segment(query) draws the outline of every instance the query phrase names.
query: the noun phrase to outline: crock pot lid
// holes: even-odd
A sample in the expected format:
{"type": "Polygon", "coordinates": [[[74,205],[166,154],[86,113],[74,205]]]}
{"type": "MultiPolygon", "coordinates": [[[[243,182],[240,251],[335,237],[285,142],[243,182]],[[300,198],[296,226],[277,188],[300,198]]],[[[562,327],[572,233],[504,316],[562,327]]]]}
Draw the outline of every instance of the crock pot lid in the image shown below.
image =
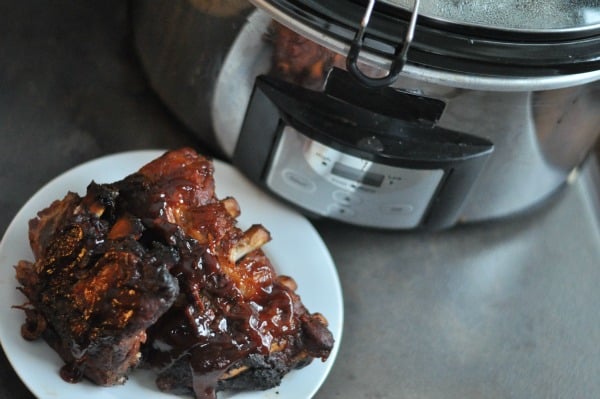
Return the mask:
{"type": "MultiPolygon", "coordinates": [[[[561,81],[568,76],[585,76],[586,81],[600,79],[600,23],[572,29],[512,29],[445,21],[424,15],[422,9],[433,0],[421,0],[416,29],[408,54],[407,67],[414,66],[423,70],[462,75],[517,79],[530,79],[530,84],[537,87],[538,83],[535,79],[551,79],[561,81]]],[[[368,7],[369,0],[251,0],[256,6],[267,10],[281,22],[328,46],[329,39],[348,45],[352,42],[368,7]],[[320,32],[317,36],[309,34],[311,30],[320,32]]],[[[361,53],[368,62],[377,58],[392,59],[403,44],[414,0],[377,0],[367,30],[361,53]],[[398,4],[391,4],[391,1],[407,3],[406,9],[398,4]]],[[[600,13],[599,0],[563,0],[564,4],[575,4],[579,10],[583,10],[582,3],[600,13]]],[[[493,0],[434,0],[437,2],[460,3],[484,2],[490,5],[493,0]]],[[[555,2],[560,0],[519,0],[523,3],[541,4],[546,1],[555,2]]],[[[500,3],[518,0],[494,0],[500,3]]]]}
{"type": "MultiPolygon", "coordinates": [[[[419,14],[436,20],[465,25],[512,30],[551,31],[585,30],[600,25],[600,0],[423,0],[420,6],[419,14]]],[[[412,10],[413,0],[378,0],[382,3],[405,10],[412,10]]]]}

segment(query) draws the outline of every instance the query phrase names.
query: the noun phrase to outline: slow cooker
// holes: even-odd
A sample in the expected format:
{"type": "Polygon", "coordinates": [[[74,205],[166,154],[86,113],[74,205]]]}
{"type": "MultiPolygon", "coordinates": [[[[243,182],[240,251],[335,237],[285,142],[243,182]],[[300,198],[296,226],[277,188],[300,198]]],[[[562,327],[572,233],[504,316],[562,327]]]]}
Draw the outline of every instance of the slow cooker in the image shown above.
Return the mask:
{"type": "Polygon", "coordinates": [[[150,83],[165,103],[214,153],[229,159],[237,168],[266,190],[312,215],[362,226],[393,229],[444,228],[461,223],[505,217],[534,207],[562,187],[588,154],[600,132],[600,0],[365,0],[148,0],[136,0],[131,3],[135,46],[150,83]]]}

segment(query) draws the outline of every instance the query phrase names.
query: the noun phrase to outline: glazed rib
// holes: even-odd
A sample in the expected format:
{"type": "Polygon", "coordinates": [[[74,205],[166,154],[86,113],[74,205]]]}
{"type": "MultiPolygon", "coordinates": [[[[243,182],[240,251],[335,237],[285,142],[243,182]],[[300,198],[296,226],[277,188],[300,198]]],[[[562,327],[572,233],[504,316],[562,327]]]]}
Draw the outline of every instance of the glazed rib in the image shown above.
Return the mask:
{"type": "MultiPolygon", "coordinates": [[[[160,245],[144,246],[137,240],[139,232],[131,231],[126,235],[112,239],[108,238],[115,223],[117,193],[112,186],[101,186],[91,183],[84,198],[70,192],[63,200],[55,202],[30,222],[30,238],[36,262],[20,261],[16,268],[20,288],[30,302],[25,305],[27,319],[22,331],[29,340],[41,336],[55,349],[66,363],[60,372],[64,379],[73,382],[85,377],[100,385],[124,384],[130,369],[139,365],[141,345],[146,341],[146,329],[171,306],[179,292],[177,280],[169,273],[169,268],[177,262],[177,254],[167,247],[160,245]]],[[[122,216],[131,218],[134,225],[136,220],[132,215],[122,216]]]]}
{"type": "Polygon", "coordinates": [[[231,198],[220,201],[214,194],[214,181],[206,176],[198,179],[197,170],[212,171],[209,161],[185,150],[181,152],[169,153],[139,171],[155,182],[153,188],[161,192],[170,186],[168,198],[179,198],[184,193],[192,198],[202,198],[189,207],[190,201],[169,200],[165,202],[163,218],[180,226],[187,238],[179,243],[182,260],[172,272],[179,278],[181,290],[180,298],[169,311],[149,329],[149,337],[145,359],[148,365],[160,370],[158,381],[160,389],[174,391],[193,391],[197,398],[213,397],[214,391],[224,389],[265,389],[278,385],[284,375],[292,369],[308,364],[315,357],[326,359],[333,345],[333,339],[323,318],[306,310],[289,282],[291,278],[279,277],[261,248],[270,238],[268,231],[260,225],[254,225],[244,232],[236,225],[240,206],[231,198]],[[186,165],[182,168],[171,168],[173,164],[186,165]],[[172,182],[177,182],[178,189],[172,189],[172,182]]]}
{"type": "Polygon", "coordinates": [[[85,196],[70,194],[40,213],[30,224],[30,240],[35,256],[35,263],[23,261],[17,265],[17,279],[30,302],[22,307],[28,316],[22,332],[31,340],[40,334],[66,361],[62,377],[75,380],[82,375],[101,385],[124,383],[130,369],[141,365],[158,371],[157,384],[160,389],[177,393],[193,393],[196,398],[213,398],[219,390],[267,389],[277,385],[290,370],[304,366],[316,358],[327,359],[334,344],[324,316],[309,313],[295,292],[296,285],[291,277],[278,276],[261,247],[271,239],[269,232],[259,224],[242,231],[237,225],[240,208],[235,198],[216,198],[212,161],[187,148],[166,153],[123,180],[110,184],[90,184],[85,196]]]}

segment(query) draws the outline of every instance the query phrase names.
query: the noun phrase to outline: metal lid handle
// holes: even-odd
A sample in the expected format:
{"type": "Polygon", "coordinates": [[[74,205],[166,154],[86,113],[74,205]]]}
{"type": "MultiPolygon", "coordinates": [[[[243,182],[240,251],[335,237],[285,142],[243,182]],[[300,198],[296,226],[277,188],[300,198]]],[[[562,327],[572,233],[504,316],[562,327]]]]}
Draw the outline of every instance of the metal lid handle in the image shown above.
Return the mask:
{"type": "Polygon", "coordinates": [[[413,39],[418,14],[419,0],[414,0],[413,8],[410,23],[408,28],[400,51],[397,50],[387,75],[379,78],[373,78],[363,73],[358,66],[358,58],[364,42],[364,36],[372,14],[376,0],[369,0],[367,7],[359,28],[351,44],[346,61],[346,66],[351,75],[364,85],[368,87],[383,87],[391,85],[398,77],[407,61],[407,53],[413,39]]]}

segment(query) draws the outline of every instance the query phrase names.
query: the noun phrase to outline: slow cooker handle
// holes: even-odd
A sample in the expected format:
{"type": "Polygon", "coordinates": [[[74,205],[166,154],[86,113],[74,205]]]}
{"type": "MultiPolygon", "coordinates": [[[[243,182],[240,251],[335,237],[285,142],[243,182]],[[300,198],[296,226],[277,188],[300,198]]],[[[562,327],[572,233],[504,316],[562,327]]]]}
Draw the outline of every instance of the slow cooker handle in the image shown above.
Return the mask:
{"type": "Polygon", "coordinates": [[[405,38],[400,51],[396,51],[395,57],[386,76],[378,78],[371,77],[363,73],[358,66],[358,58],[364,42],[364,36],[372,14],[376,0],[369,0],[367,7],[359,28],[351,44],[346,61],[346,66],[351,75],[364,85],[371,88],[388,86],[395,82],[399,75],[402,71],[407,60],[407,53],[413,39],[418,14],[419,0],[414,0],[413,8],[410,23],[406,33],[405,38]]]}

